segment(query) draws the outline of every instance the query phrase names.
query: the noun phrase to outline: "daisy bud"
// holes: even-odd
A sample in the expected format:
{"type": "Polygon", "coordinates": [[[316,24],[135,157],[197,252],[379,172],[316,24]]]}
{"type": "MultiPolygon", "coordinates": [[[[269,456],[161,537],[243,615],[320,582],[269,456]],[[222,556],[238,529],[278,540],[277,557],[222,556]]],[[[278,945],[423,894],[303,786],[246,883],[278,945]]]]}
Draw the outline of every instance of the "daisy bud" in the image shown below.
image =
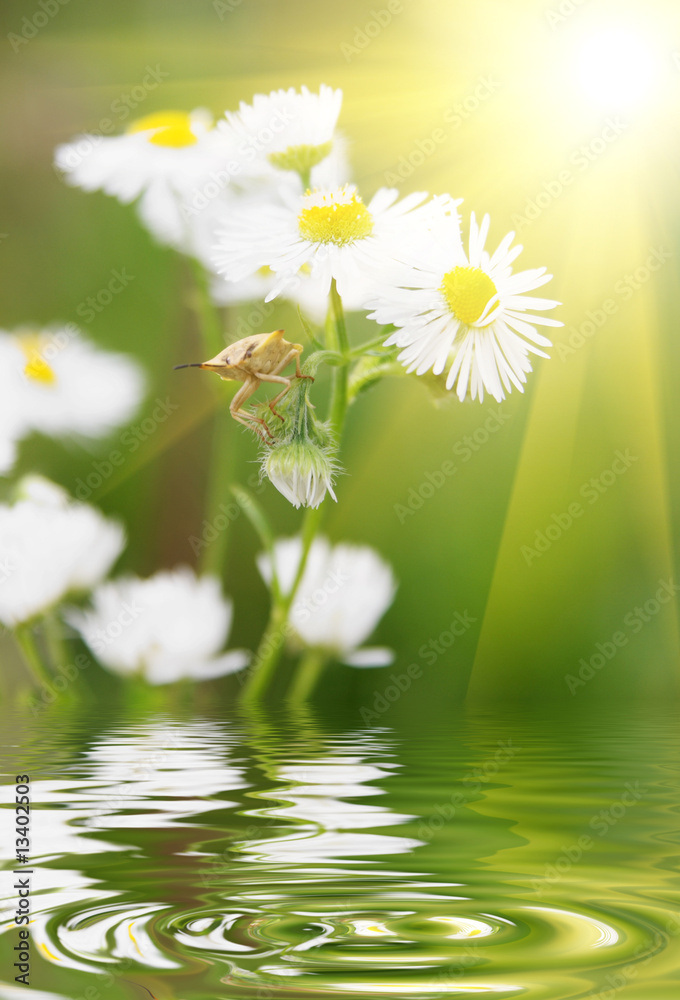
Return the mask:
{"type": "Polygon", "coordinates": [[[262,463],[262,474],[267,476],[280,493],[297,508],[301,506],[316,508],[321,504],[327,492],[337,501],[333,488],[333,479],[337,471],[337,465],[330,447],[323,448],[309,440],[298,439],[272,448],[264,455],[262,463]]]}

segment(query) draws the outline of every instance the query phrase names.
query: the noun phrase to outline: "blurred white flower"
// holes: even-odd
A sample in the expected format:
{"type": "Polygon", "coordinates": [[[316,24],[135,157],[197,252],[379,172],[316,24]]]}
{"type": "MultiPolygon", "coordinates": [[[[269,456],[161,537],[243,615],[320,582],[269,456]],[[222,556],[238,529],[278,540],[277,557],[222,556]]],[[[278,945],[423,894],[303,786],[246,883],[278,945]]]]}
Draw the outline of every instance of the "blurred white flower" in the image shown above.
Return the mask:
{"type": "Polygon", "coordinates": [[[14,459],[15,443],[33,430],[52,436],[79,435],[89,438],[102,437],[130,419],[139,405],[144,389],[144,380],[141,369],[133,359],[120,354],[103,351],[83,339],[74,325],[38,331],[20,329],[11,334],[0,331],[0,474],[9,470],[14,459]]]}
{"type": "Polygon", "coordinates": [[[16,459],[17,449],[16,444],[22,433],[22,429],[8,420],[0,419],[0,475],[6,475],[12,468],[16,459]]]}
{"type": "Polygon", "coordinates": [[[397,202],[399,191],[381,188],[366,206],[353,185],[334,188],[295,195],[285,190],[281,192],[282,203],[262,202],[243,211],[235,209],[218,235],[219,239],[213,259],[217,271],[233,282],[243,280],[267,266],[277,273],[278,279],[266,300],[287,293],[288,286],[298,282],[301,270],[319,281],[324,295],[329,293],[332,278],[336,280],[341,297],[367,296],[373,281],[390,272],[390,265],[400,258],[401,247],[407,248],[412,234],[418,234],[434,215],[454,213],[456,204],[446,195],[422,204],[428,195],[416,192],[397,202]]]}
{"type": "Polygon", "coordinates": [[[132,576],[103,584],[92,595],[93,610],[70,610],[66,616],[104,666],[121,675],[141,674],[150,684],[167,684],[184,678],[199,680],[214,678],[240,670],[248,664],[248,655],[243,649],[221,653],[231,628],[232,603],[224,598],[217,578],[210,576],[198,578],[190,568],[182,567],[171,571],[162,571],[145,580],[132,576]]]}
{"type": "Polygon", "coordinates": [[[30,476],[19,482],[19,499],[12,505],[0,504],[0,621],[10,627],[15,627],[48,610],[73,591],[89,590],[104,578],[123,549],[125,537],[121,526],[107,519],[94,507],[72,501],[64,490],[41,477],[30,476]]]}
{"type": "Polygon", "coordinates": [[[310,441],[298,440],[266,449],[262,463],[262,471],[271,481],[275,487],[297,510],[300,506],[318,508],[328,492],[337,503],[333,487],[333,481],[338,469],[336,461],[322,448],[310,441]]]}
{"type": "Polygon", "coordinates": [[[67,183],[88,191],[100,190],[126,204],[139,199],[138,210],[142,221],[160,242],[182,247],[187,239],[186,207],[213,185],[220,191],[231,183],[233,175],[232,157],[224,139],[212,127],[212,116],[202,108],[191,112],[161,111],[133,121],[124,135],[114,136],[79,135],[69,143],[56,147],[55,166],[62,171],[67,183]]]}
{"type": "MultiPolygon", "coordinates": [[[[374,647],[359,648],[370,635],[393,600],[397,584],[390,566],[370,547],[347,544],[332,545],[324,538],[318,538],[312,544],[304,571],[291,608],[290,620],[300,640],[307,646],[326,650],[344,663],[358,667],[386,666],[394,660],[390,649],[374,647]]],[[[277,540],[274,547],[274,564],[282,593],[289,593],[294,583],[302,553],[302,542],[299,537],[277,540]]],[[[272,581],[271,559],[268,553],[261,553],[257,560],[258,569],[268,586],[272,581]]]]}
{"type": "MultiPolygon", "coordinates": [[[[342,103],[342,92],[322,84],[318,93],[311,93],[304,85],[299,93],[293,89],[272,91],[269,95],[255,94],[251,105],[241,101],[238,111],[227,111],[217,128],[245,166],[247,173],[267,178],[275,177],[278,171],[293,171],[309,177],[311,171],[329,157],[336,143],[335,130],[342,103]]],[[[318,177],[312,174],[312,181],[319,183],[318,177]]]]}
{"type": "Polygon", "coordinates": [[[515,233],[508,233],[492,256],[484,248],[489,226],[488,214],[479,228],[473,212],[471,217],[469,251],[465,253],[456,229],[439,228],[417,265],[407,268],[398,265],[366,307],[374,309],[369,317],[381,324],[393,324],[397,329],[384,343],[402,348],[399,358],[410,372],[422,375],[431,370],[434,375],[441,375],[447,368],[446,389],[455,388],[461,401],[469,394],[483,401],[485,390],[500,402],[513,385],[521,391],[531,366],[528,353],[549,357],[540,347],[550,347],[552,343],[534,329],[536,325],[559,327],[563,323],[548,317],[527,315],[528,310],[547,310],[561,304],[555,301],[525,295],[552,279],[544,268],[512,273],[511,265],[522,250],[522,246],[511,247],[515,233]]]}

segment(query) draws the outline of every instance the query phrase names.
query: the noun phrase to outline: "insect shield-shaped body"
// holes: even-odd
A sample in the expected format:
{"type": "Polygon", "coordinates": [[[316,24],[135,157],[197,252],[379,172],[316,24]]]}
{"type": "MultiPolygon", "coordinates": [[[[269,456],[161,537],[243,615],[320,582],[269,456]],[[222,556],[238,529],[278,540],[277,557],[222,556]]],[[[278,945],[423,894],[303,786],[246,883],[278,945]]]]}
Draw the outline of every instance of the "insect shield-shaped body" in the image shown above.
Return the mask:
{"type": "Polygon", "coordinates": [[[213,358],[203,363],[176,366],[176,368],[197,367],[217,373],[222,379],[240,381],[244,383],[234,396],[230,405],[230,411],[234,419],[253,430],[267,443],[273,437],[265,421],[242,407],[263,382],[282,384],[284,388],[268,405],[273,414],[283,420],[274,407],[291,388],[292,378],[312,378],[301,373],[300,358],[304,346],[286,341],[283,336],[284,330],[277,330],[270,333],[255,334],[231,344],[213,358]],[[295,376],[287,377],[280,374],[293,360],[296,365],[295,376]]]}

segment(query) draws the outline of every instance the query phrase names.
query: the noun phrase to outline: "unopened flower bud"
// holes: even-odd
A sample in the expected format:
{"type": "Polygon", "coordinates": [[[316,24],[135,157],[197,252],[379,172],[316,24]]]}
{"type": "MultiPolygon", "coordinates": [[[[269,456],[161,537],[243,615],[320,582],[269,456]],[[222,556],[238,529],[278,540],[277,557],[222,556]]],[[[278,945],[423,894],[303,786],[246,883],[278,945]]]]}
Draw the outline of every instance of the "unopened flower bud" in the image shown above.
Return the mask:
{"type": "Polygon", "coordinates": [[[262,471],[279,491],[297,508],[301,506],[316,508],[321,504],[327,492],[337,501],[333,488],[333,478],[337,471],[337,465],[329,449],[323,449],[309,440],[299,439],[270,449],[263,458],[262,471]]]}

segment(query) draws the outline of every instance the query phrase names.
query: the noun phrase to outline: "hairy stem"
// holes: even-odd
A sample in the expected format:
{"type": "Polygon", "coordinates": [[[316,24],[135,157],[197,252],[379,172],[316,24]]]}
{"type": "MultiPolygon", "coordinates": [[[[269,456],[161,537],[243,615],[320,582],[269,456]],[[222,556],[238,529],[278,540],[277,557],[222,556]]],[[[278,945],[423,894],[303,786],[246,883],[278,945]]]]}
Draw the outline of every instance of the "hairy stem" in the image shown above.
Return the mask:
{"type": "MultiPolygon", "coordinates": [[[[241,696],[246,701],[251,701],[261,697],[272,677],[282,654],[287,636],[291,630],[288,621],[290,610],[305,569],[310,549],[322,523],[325,501],[319,508],[307,510],[303,524],[302,537],[302,553],[295,580],[290,591],[277,600],[273,600],[269,623],[256,654],[241,696]]],[[[345,363],[333,368],[333,387],[330,408],[330,419],[337,443],[340,443],[348,405],[348,380],[349,346],[341,297],[333,278],[330,295],[333,323],[327,334],[327,349],[340,353],[345,363]]],[[[297,677],[302,665],[299,665],[293,683],[293,691],[298,687],[297,677]]],[[[299,688],[303,690],[302,681],[299,688]]]]}

